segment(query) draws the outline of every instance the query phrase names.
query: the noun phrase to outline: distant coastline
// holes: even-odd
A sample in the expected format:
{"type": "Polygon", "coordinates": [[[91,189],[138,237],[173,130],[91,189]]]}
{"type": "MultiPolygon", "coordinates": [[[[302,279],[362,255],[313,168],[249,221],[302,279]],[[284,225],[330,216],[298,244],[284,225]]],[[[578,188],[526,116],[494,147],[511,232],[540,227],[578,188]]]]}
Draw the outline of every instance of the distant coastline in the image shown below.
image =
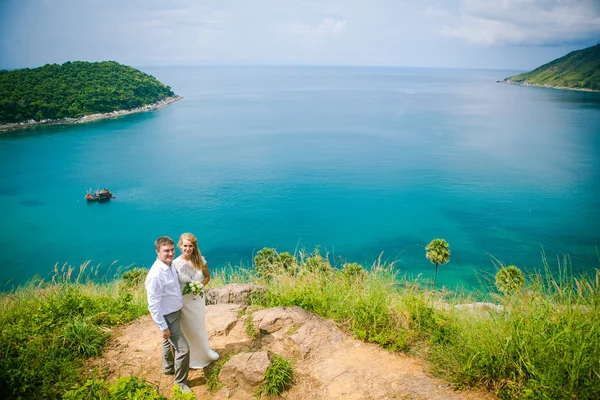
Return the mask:
{"type": "Polygon", "coordinates": [[[153,111],[162,108],[169,104],[183,99],[182,96],[175,95],[175,96],[166,97],[156,102],[132,109],[122,110],[118,110],[106,113],[89,114],[78,118],[66,118],[54,120],[50,119],[38,121],[34,120],[14,123],[0,124],[0,134],[12,131],[30,128],[36,126],[65,125],[75,124],[95,121],[105,119],[111,119],[120,117],[126,115],[142,112],[153,111]]]}
{"type": "Polygon", "coordinates": [[[582,91],[589,92],[600,93],[600,90],[597,90],[585,88],[579,88],[559,86],[536,84],[526,82],[522,82],[509,80],[502,80],[496,82],[498,83],[509,84],[523,86],[528,86],[544,88],[549,88],[554,89],[565,90],[582,91]]]}

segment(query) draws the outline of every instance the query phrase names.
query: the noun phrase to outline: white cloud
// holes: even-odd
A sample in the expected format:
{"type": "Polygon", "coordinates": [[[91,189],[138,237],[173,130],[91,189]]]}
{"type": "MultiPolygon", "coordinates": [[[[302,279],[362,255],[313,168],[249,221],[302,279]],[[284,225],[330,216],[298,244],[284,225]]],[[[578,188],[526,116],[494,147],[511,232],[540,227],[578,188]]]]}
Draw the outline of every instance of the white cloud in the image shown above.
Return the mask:
{"type": "Polygon", "coordinates": [[[596,0],[462,0],[458,9],[452,12],[442,8],[429,8],[427,15],[438,23],[441,35],[483,45],[553,45],[600,37],[600,3],[596,0]]]}
{"type": "Polygon", "coordinates": [[[347,19],[341,19],[325,18],[322,22],[316,25],[304,24],[291,24],[286,26],[284,29],[293,34],[301,35],[322,36],[340,36],[343,32],[347,24],[347,19]]]}
{"type": "Polygon", "coordinates": [[[222,29],[226,21],[227,16],[223,11],[197,5],[189,5],[191,6],[170,9],[152,10],[148,11],[149,18],[140,22],[140,27],[147,28],[163,28],[192,27],[203,28],[222,29]]]}
{"type": "Polygon", "coordinates": [[[111,59],[133,65],[252,64],[452,66],[456,67],[515,68],[526,69],[594,43],[600,39],[600,0],[374,0],[370,1],[324,0],[256,0],[251,2],[222,0],[85,0],[0,0],[0,68],[14,68],[70,60],[98,60],[111,59]],[[521,46],[538,42],[540,46],[521,46]]]}

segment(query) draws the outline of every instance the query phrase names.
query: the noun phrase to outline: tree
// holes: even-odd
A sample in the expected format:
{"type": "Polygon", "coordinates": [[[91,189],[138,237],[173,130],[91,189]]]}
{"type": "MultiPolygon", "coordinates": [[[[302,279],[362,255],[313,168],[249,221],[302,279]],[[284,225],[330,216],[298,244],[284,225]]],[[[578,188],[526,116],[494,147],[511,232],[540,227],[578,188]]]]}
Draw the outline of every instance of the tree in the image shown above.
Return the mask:
{"type": "Polygon", "coordinates": [[[443,239],[433,239],[425,248],[426,250],[426,256],[430,261],[431,263],[435,264],[434,285],[436,287],[436,282],[438,267],[438,265],[442,265],[448,263],[450,259],[450,246],[448,242],[443,239]]]}
{"type": "Polygon", "coordinates": [[[517,267],[513,265],[509,265],[511,266],[501,268],[495,276],[495,283],[498,290],[506,295],[510,295],[518,291],[523,287],[525,279],[523,272],[517,267]]]}
{"type": "Polygon", "coordinates": [[[37,68],[0,71],[0,124],[34,120],[80,117],[85,114],[104,113],[118,110],[131,109],[156,102],[174,94],[171,89],[153,77],[131,67],[108,61],[109,62],[68,62],[62,65],[50,64],[37,68]]]}

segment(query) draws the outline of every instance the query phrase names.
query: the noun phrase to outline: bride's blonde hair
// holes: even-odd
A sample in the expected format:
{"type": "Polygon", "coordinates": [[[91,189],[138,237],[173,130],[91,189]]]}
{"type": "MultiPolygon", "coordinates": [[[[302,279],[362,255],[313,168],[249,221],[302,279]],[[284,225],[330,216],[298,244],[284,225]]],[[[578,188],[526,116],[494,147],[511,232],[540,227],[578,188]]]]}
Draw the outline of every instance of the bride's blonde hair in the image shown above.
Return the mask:
{"type": "Polygon", "coordinates": [[[193,234],[189,233],[183,233],[180,237],[178,244],[178,248],[179,246],[180,250],[184,240],[188,240],[192,243],[193,247],[192,253],[190,257],[191,262],[194,267],[199,270],[203,270],[205,268],[205,264],[202,256],[198,247],[196,238],[193,234]]]}

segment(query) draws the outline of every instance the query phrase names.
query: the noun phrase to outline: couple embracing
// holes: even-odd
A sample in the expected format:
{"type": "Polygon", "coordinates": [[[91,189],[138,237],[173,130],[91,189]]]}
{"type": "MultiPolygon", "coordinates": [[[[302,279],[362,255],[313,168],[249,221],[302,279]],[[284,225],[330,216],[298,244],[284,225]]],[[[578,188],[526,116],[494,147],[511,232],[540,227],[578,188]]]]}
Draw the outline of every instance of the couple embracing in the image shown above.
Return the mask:
{"type": "Polygon", "coordinates": [[[183,233],[180,238],[178,244],[182,254],[174,260],[175,251],[173,240],[166,236],[162,236],[155,241],[157,257],[148,274],[145,283],[150,314],[162,333],[162,373],[175,376],[175,382],[183,393],[192,392],[187,384],[187,377],[190,368],[196,369],[205,367],[218,358],[218,354],[210,349],[205,326],[205,301],[203,296],[196,296],[191,293],[183,295],[184,288],[188,282],[200,282],[200,287],[205,285],[211,280],[206,261],[199,251],[196,238],[191,233],[183,233]]]}

